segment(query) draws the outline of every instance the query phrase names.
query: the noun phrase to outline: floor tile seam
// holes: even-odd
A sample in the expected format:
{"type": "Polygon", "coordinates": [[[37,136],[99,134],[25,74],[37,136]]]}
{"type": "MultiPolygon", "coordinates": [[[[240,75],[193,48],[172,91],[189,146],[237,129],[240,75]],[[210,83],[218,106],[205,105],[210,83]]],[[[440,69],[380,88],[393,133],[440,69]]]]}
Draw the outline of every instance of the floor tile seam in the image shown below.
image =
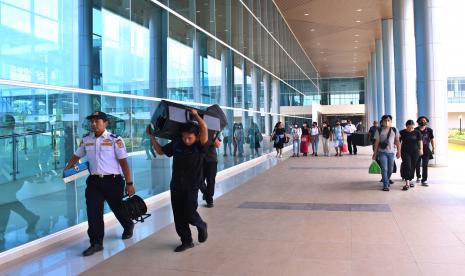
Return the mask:
{"type": "Polygon", "coordinates": [[[422,271],[419,264],[419,261],[415,255],[413,251],[412,246],[408,241],[407,238],[401,228],[397,217],[393,213],[393,218],[396,224],[396,225],[400,232],[404,242],[408,248],[410,254],[413,259],[417,269],[421,273],[422,271]]]}

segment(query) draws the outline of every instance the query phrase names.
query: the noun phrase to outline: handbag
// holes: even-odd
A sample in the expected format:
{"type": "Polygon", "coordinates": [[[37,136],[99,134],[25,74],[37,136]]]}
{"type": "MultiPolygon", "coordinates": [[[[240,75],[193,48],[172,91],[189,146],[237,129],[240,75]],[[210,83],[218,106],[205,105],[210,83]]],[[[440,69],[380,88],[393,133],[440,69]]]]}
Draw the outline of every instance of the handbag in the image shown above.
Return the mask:
{"type": "Polygon", "coordinates": [[[381,168],[378,163],[378,162],[374,160],[369,167],[369,174],[381,174],[381,168]]]}
{"type": "Polygon", "coordinates": [[[343,143],[341,151],[344,153],[348,152],[348,148],[347,144],[343,143]]]}
{"type": "Polygon", "coordinates": [[[134,221],[134,223],[140,222],[144,222],[146,218],[150,217],[151,215],[152,214],[147,214],[147,207],[143,199],[136,195],[132,195],[134,196],[124,198],[122,201],[121,206],[122,215],[134,221]]]}

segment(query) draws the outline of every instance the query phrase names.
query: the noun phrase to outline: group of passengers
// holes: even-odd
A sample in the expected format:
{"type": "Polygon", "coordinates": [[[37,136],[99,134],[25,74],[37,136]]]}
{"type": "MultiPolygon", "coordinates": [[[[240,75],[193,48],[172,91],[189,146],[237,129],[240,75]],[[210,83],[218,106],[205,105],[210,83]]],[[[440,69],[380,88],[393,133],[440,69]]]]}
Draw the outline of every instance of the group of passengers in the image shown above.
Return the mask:
{"type": "Polygon", "coordinates": [[[373,143],[373,154],[372,159],[377,160],[381,168],[383,187],[383,191],[389,191],[392,183],[390,179],[395,167],[395,158],[402,158],[400,173],[404,182],[403,191],[416,186],[413,181],[416,172],[416,183],[421,183],[422,186],[428,186],[428,166],[429,160],[433,159],[435,148],[433,130],[427,126],[429,119],[424,116],[420,116],[417,120],[417,128],[413,120],[407,120],[405,124],[405,129],[398,131],[392,125],[392,115],[383,115],[381,119],[381,127],[378,126],[378,122],[374,121],[369,133],[373,143]]]}

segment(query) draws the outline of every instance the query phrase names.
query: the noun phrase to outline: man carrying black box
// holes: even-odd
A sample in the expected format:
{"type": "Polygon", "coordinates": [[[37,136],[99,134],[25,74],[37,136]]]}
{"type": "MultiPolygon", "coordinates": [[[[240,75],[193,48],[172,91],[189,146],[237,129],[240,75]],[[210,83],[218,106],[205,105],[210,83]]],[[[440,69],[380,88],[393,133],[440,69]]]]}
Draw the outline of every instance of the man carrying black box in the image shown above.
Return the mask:
{"type": "Polygon", "coordinates": [[[181,244],[175,248],[174,252],[181,252],[194,246],[190,229],[189,224],[196,226],[198,230],[198,241],[201,243],[206,241],[208,236],[207,229],[207,225],[202,219],[197,211],[198,203],[197,204],[198,191],[204,180],[203,174],[204,158],[208,141],[208,131],[206,123],[199,115],[195,109],[189,110],[198,124],[191,122],[184,124],[181,128],[179,137],[164,146],[160,145],[154,135],[151,126],[147,126],[147,132],[150,136],[155,151],[160,155],[164,154],[169,157],[173,157],[173,162],[172,177],[170,185],[171,201],[176,231],[181,239],[181,244]]]}

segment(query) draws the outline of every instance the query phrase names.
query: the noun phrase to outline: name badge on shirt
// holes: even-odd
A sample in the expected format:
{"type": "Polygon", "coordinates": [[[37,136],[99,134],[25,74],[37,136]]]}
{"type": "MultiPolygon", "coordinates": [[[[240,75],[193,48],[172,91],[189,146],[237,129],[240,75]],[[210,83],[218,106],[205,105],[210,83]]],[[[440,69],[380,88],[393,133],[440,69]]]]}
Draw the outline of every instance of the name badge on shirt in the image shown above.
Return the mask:
{"type": "Polygon", "coordinates": [[[85,146],[94,146],[94,143],[86,143],[85,146]]]}
{"type": "Polygon", "coordinates": [[[110,142],[104,142],[99,145],[103,146],[112,146],[114,145],[110,142]]]}

